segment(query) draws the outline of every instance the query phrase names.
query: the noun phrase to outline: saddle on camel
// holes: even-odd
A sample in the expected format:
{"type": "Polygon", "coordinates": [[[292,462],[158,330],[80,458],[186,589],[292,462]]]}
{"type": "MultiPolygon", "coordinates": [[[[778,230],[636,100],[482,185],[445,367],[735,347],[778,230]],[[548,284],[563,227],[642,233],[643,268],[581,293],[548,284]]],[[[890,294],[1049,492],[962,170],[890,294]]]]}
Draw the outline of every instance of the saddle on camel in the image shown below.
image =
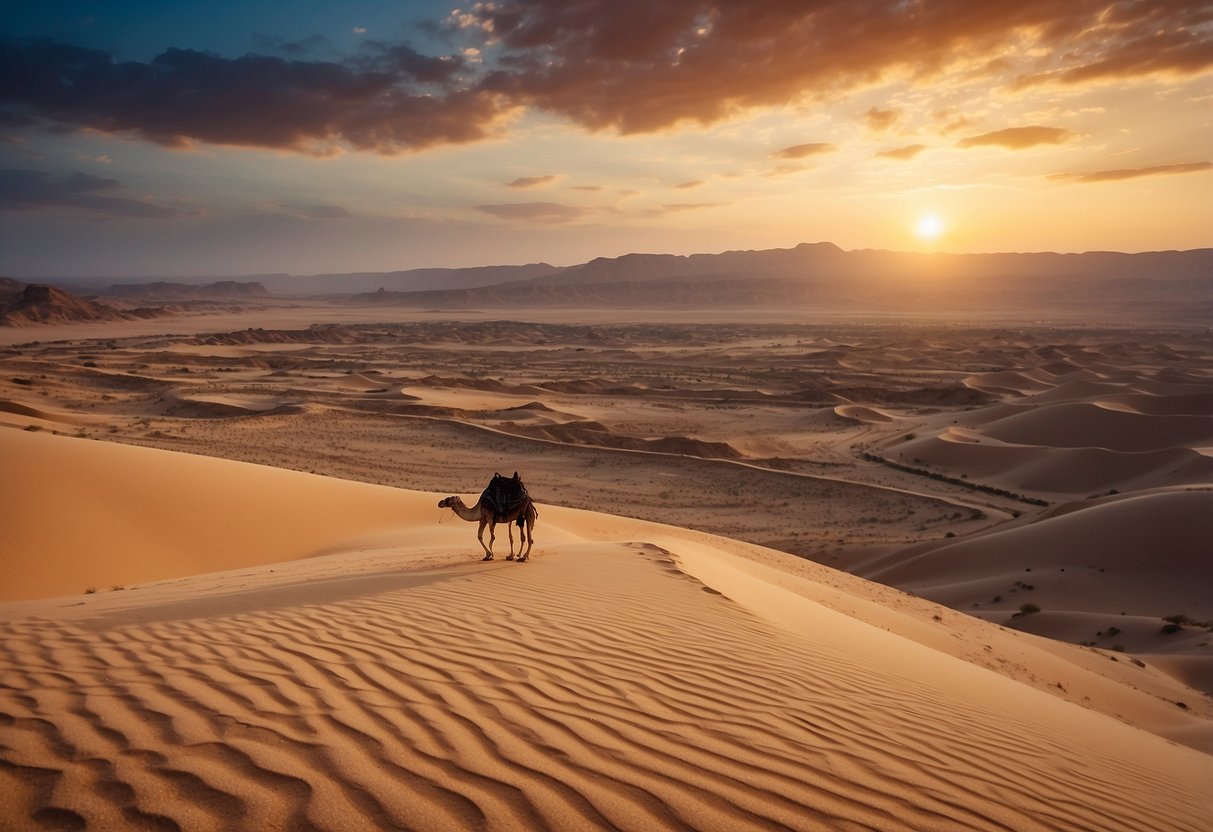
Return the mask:
{"type": "Polygon", "coordinates": [[[517,470],[511,478],[496,472],[475,506],[467,507],[459,496],[446,497],[437,504],[441,508],[451,508],[458,517],[470,522],[478,522],[478,539],[485,553],[483,560],[494,560],[492,548],[495,537],[495,526],[499,523],[507,523],[510,551],[507,560],[527,561],[533,544],[533,527],[538,515],[534,504],[517,470]],[[515,521],[520,529],[520,544],[517,558],[514,552],[512,525],[515,521]],[[490,532],[489,545],[484,544],[483,535],[486,524],[490,532]]]}

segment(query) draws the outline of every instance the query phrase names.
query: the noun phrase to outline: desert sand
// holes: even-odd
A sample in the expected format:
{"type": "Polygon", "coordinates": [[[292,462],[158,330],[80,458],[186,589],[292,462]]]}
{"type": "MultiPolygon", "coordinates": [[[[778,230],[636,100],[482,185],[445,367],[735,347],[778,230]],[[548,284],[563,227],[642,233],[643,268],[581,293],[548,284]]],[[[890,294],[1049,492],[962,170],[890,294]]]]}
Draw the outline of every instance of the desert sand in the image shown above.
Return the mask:
{"type": "Polygon", "coordinates": [[[299,327],[291,309],[280,322],[215,329],[139,321],[60,333],[26,329],[0,350],[0,505],[0,628],[0,828],[327,829],[1199,829],[1213,811],[1213,669],[1210,540],[1213,352],[1203,330],[765,321],[502,322],[487,316],[299,327]],[[473,501],[494,470],[522,472],[540,508],[531,563],[507,562],[504,530],[498,530],[496,562],[480,563],[474,527],[436,508],[447,493],[473,501]]]}

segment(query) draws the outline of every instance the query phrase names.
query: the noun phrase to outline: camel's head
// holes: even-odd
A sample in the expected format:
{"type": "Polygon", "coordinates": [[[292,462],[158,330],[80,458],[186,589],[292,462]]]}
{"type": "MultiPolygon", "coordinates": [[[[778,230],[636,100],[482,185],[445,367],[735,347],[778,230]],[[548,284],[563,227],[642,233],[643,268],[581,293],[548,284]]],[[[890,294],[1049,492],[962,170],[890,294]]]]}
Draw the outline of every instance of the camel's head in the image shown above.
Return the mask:
{"type": "Polygon", "coordinates": [[[461,502],[460,498],[456,496],[451,496],[444,498],[438,502],[438,508],[453,508],[457,503],[461,502]]]}

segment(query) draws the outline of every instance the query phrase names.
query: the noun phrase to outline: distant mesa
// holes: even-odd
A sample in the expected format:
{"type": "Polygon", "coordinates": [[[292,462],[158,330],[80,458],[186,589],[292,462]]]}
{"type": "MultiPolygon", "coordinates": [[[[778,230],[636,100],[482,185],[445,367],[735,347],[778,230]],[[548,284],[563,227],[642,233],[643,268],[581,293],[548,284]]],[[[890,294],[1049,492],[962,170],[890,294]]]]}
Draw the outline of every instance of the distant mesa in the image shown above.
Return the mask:
{"type": "Polygon", "coordinates": [[[39,284],[24,284],[18,294],[12,284],[19,282],[4,278],[3,294],[0,298],[0,325],[17,327],[42,323],[63,323],[132,320],[158,317],[167,314],[161,310],[144,308],[127,310],[121,310],[77,296],[57,287],[39,284]]]}

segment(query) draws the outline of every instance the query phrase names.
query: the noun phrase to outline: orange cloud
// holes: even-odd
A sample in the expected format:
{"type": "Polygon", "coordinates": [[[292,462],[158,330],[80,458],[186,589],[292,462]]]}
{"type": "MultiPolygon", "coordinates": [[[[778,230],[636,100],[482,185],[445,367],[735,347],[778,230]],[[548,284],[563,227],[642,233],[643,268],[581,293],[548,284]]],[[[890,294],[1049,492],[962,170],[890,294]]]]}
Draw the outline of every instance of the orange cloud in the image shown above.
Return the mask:
{"type": "Polygon", "coordinates": [[[676,189],[685,189],[683,190],[698,188],[706,183],[702,180],[693,180],[691,181],[684,182],[675,186],[676,189]]]}
{"type": "Polygon", "coordinates": [[[909,3],[884,0],[755,0],[743,3],[706,3],[701,0],[578,0],[501,0],[476,5],[470,14],[510,59],[509,69],[486,78],[486,88],[510,95],[516,102],[559,114],[592,130],[611,128],[625,134],[661,130],[685,121],[712,123],[748,108],[794,104],[816,93],[834,94],[868,84],[897,71],[922,88],[953,72],[992,79],[1010,73],[1038,74],[1042,65],[1055,74],[1042,78],[1068,84],[1094,76],[1128,80],[1164,72],[1189,75],[1213,69],[1213,33],[1204,4],[1181,0],[1068,0],[1019,0],[1013,3],[909,3]]]}
{"type": "Polygon", "coordinates": [[[961,147],[969,147],[993,145],[1015,150],[1028,148],[1042,144],[1056,144],[1063,143],[1074,137],[1073,133],[1062,128],[1038,126],[1008,128],[962,139],[956,144],[961,147]]]}
{"type": "Polygon", "coordinates": [[[890,128],[900,117],[900,112],[892,109],[884,110],[872,107],[865,114],[865,118],[870,128],[879,131],[884,131],[890,128]]]}
{"type": "Polygon", "coordinates": [[[912,159],[928,147],[922,144],[913,144],[907,146],[881,151],[874,155],[878,158],[886,158],[904,160],[912,159]]]}
{"type": "Polygon", "coordinates": [[[772,154],[775,158],[784,159],[802,159],[811,156],[834,151],[837,147],[828,143],[808,143],[787,147],[779,150],[772,154]]]}
{"type": "Polygon", "coordinates": [[[719,202],[702,202],[700,203],[669,203],[663,204],[658,208],[649,209],[641,213],[646,217],[658,217],[673,213],[686,211],[719,207],[728,204],[719,202]]]}
{"type": "Polygon", "coordinates": [[[507,187],[514,189],[524,189],[542,186],[550,184],[556,181],[560,178],[558,175],[550,174],[538,176],[519,178],[507,183],[507,187]]]}
{"type": "Polygon", "coordinates": [[[1116,169],[1082,173],[1068,172],[1049,175],[1049,179],[1080,182],[1084,183],[1121,180],[1149,176],[1201,172],[1213,170],[1213,162],[1203,161],[1201,162],[1164,165],[1133,169],[1116,169]]]}

